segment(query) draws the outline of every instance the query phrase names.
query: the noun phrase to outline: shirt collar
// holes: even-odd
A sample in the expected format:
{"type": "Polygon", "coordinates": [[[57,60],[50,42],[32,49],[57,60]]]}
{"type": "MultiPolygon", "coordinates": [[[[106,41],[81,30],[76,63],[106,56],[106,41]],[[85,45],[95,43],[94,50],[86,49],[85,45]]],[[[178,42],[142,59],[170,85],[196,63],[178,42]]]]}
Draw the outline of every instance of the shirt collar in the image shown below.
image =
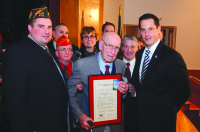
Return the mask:
{"type": "Polygon", "coordinates": [[[98,59],[100,70],[103,71],[105,70],[105,65],[109,65],[112,70],[113,64],[114,63],[105,63],[102,58],[100,54],[100,52],[98,52],[98,59]]]}
{"type": "Polygon", "coordinates": [[[130,65],[133,65],[135,61],[135,58],[133,59],[129,62],[123,57],[123,61],[126,63],[130,63],[130,65]]]}
{"type": "Polygon", "coordinates": [[[66,65],[65,65],[61,62],[60,63],[63,70],[65,68],[63,67],[66,66],[70,69],[72,61],[71,63],[71,61],[66,65]]]}
{"type": "Polygon", "coordinates": [[[39,44],[32,38],[30,34],[27,36],[32,40],[38,45],[44,49],[44,50],[47,49],[43,46],[39,44]]]}
{"type": "MultiPolygon", "coordinates": [[[[153,54],[155,51],[157,47],[160,42],[160,38],[155,44],[154,43],[150,49],[149,49],[151,54],[153,54]]],[[[145,51],[148,50],[148,49],[145,45],[145,51]]]]}

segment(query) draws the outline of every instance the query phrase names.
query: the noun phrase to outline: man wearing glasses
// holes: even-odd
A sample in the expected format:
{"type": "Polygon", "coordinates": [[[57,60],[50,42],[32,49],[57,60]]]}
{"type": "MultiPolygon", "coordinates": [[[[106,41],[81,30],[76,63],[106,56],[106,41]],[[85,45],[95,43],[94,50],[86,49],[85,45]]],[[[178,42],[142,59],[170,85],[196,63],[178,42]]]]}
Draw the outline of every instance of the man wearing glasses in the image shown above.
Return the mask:
{"type": "MultiPolygon", "coordinates": [[[[71,59],[73,55],[73,52],[72,45],[69,39],[64,35],[62,36],[57,40],[56,45],[56,49],[55,53],[58,58],[59,61],[64,72],[67,79],[67,80],[71,77],[71,73],[73,68],[73,61],[72,63],[71,59]]],[[[68,121],[68,131],[74,131],[75,128],[73,127],[73,123],[71,111],[68,108],[68,115],[67,113],[68,121]]],[[[77,90],[82,90],[82,84],[80,83],[78,84],[76,84],[76,87],[79,89],[77,90]]]]}
{"type": "MultiPolygon", "coordinates": [[[[75,120],[79,121],[80,125],[81,125],[82,129],[81,131],[85,131],[91,128],[87,122],[87,121],[92,120],[89,116],[88,92],[88,75],[105,74],[107,70],[112,74],[116,74],[120,73],[124,76],[125,69],[126,67],[124,62],[118,59],[116,59],[116,56],[119,50],[121,44],[121,40],[119,36],[115,33],[114,32],[104,33],[102,40],[100,40],[99,46],[100,52],[93,56],[84,58],[85,59],[80,59],[74,63],[74,69],[73,69],[71,78],[68,81],[68,89],[70,100],[70,104],[72,109],[73,115],[75,120]],[[83,96],[81,101],[81,105],[79,107],[79,101],[76,95],[77,90],[75,87],[76,84],[80,83],[82,82],[84,88],[83,89],[83,96]],[[105,68],[109,66],[109,69],[105,70],[107,69],[105,68]]],[[[105,130],[116,132],[123,132],[123,128],[122,124],[113,124],[115,125],[103,126],[95,126],[93,129],[94,132],[102,132],[105,130]]],[[[128,84],[120,80],[118,90],[123,94],[127,93],[128,88],[128,84]]]]}
{"type": "Polygon", "coordinates": [[[81,52],[79,52],[80,54],[80,58],[89,57],[87,56],[95,55],[99,51],[95,46],[97,39],[97,35],[94,27],[90,27],[86,26],[85,27],[84,26],[80,35],[82,43],[81,47],[79,51],[81,52]]]}

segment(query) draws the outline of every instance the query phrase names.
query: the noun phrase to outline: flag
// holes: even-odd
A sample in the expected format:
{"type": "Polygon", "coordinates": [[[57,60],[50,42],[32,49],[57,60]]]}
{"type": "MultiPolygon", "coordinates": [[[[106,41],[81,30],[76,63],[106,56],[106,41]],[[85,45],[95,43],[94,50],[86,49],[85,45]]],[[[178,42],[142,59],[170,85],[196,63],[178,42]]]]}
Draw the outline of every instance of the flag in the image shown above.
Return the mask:
{"type": "Polygon", "coordinates": [[[118,25],[118,34],[120,37],[121,39],[122,37],[122,26],[121,13],[121,4],[119,8],[119,12],[118,25]]]}

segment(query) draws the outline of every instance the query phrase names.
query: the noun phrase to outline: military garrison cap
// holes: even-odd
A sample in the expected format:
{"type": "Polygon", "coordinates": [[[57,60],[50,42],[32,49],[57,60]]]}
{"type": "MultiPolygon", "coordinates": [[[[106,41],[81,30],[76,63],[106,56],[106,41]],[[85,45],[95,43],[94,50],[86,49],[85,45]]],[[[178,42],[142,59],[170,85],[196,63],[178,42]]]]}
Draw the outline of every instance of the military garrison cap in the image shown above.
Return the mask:
{"type": "Polygon", "coordinates": [[[48,7],[47,9],[46,5],[44,5],[38,8],[32,9],[30,12],[29,17],[29,21],[32,21],[33,19],[40,18],[49,18],[50,20],[50,15],[48,11],[48,7]]]}

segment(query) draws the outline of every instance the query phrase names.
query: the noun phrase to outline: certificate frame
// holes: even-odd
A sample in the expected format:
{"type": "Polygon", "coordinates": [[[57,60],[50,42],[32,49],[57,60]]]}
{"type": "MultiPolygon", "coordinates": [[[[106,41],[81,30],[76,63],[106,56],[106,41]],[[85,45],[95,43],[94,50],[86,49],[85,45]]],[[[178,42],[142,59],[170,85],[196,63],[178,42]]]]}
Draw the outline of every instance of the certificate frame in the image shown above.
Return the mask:
{"type": "Polygon", "coordinates": [[[116,105],[115,108],[117,108],[115,113],[116,113],[115,119],[113,119],[97,121],[93,118],[95,118],[95,105],[93,105],[99,101],[94,102],[95,100],[95,96],[94,98],[95,89],[97,88],[94,88],[94,81],[105,80],[111,80],[109,79],[113,80],[116,79],[120,81],[122,80],[122,75],[120,74],[111,75],[113,74],[110,75],[92,75],[88,76],[89,86],[88,94],[89,104],[89,112],[90,118],[92,118],[94,122],[93,123],[94,126],[110,124],[116,123],[120,123],[122,122],[122,118],[121,111],[122,113],[121,98],[121,94],[118,90],[114,90],[114,88],[113,87],[113,92],[115,92],[114,95],[116,95],[116,101],[112,101],[117,103],[114,104],[116,105]]]}

